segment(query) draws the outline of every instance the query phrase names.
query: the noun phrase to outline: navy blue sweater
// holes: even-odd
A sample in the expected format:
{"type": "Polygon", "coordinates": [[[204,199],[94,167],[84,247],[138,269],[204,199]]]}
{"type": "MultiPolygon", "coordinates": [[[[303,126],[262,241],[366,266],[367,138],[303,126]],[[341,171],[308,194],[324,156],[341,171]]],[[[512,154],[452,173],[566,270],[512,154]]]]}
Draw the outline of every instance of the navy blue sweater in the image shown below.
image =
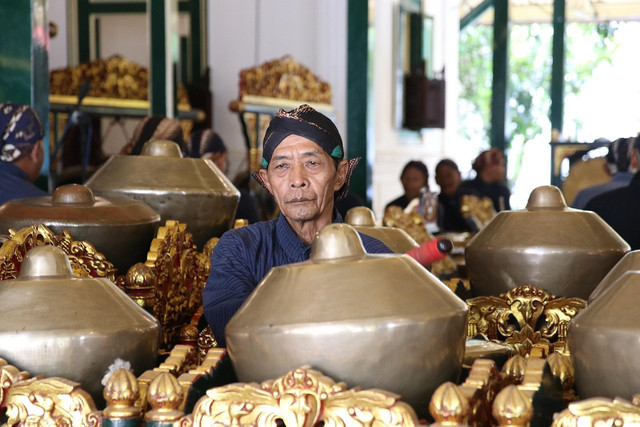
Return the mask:
{"type": "MultiPolygon", "coordinates": [[[[10,200],[21,198],[36,197],[47,196],[46,192],[40,189],[31,183],[26,173],[19,168],[15,164],[8,162],[0,161],[0,205],[10,200]]],[[[8,230],[1,230],[0,233],[4,233],[8,230]]]]}
{"type": "MultiPolygon", "coordinates": [[[[288,224],[282,213],[278,218],[269,221],[261,222],[224,233],[213,251],[210,274],[203,292],[203,312],[220,347],[225,345],[224,327],[253,290],[273,267],[304,261],[310,258],[311,246],[302,242],[288,224]]],[[[378,240],[360,233],[365,249],[368,253],[392,253],[390,249],[378,240]]],[[[334,222],[342,222],[342,218],[336,213],[334,222]]]]}

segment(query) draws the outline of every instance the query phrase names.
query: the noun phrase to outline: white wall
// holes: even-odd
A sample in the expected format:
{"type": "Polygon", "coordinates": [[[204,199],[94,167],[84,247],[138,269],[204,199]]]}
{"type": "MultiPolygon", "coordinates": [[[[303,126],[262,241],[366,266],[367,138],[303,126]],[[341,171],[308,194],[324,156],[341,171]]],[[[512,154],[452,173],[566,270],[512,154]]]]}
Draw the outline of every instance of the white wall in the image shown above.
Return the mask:
{"type": "MultiPolygon", "coordinates": [[[[211,89],[213,93],[213,128],[225,139],[229,152],[231,177],[246,166],[246,150],[238,116],[229,110],[229,103],[238,97],[239,71],[289,54],[331,84],[337,125],[347,145],[346,134],[347,31],[347,0],[209,0],[207,21],[209,34],[208,59],[211,70],[211,89]]],[[[422,159],[429,167],[433,189],[437,189],[433,180],[434,166],[442,158],[465,159],[466,152],[456,136],[458,61],[459,1],[439,0],[423,0],[426,13],[434,17],[434,70],[445,68],[446,90],[446,128],[425,130],[421,133],[401,131],[394,126],[393,119],[394,27],[394,10],[399,0],[375,0],[375,32],[372,112],[369,135],[375,148],[369,161],[373,168],[373,208],[380,219],[385,204],[402,193],[399,175],[404,164],[411,159],[422,159]]],[[[146,36],[127,36],[134,25],[140,31],[144,24],[136,25],[123,21],[107,26],[102,35],[103,53],[122,52],[122,47],[109,50],[108,41],[116,38],[128,41],[127,53],[134,49],[140,50],[132,60],[143,64],[148,53],[146,36]]],[[[52,40],[50,62],[54,68],[67,65],[66,34],[52,40]]],[[[66,13],[62,8],[50,7],[51,19],[59,21],[61,33],[65,33],[66,13]]],[[[122,138],[119,130],[114,130],[114,137],[122,138]]],[[[460,164],[462,170],[469,167],[465,164],[460,164]]]]}
{"type": "Polygon", "coordinates": [[[342,135],[346,137],[346,96],[347,0],[302,0],[210,0],[208,9],[209,53],[213,98],[213,127],[224,139],[229,151],[230,165],[230,176],[242,169],[246,160],[246,148],[237,114],[228,110],[229,103],[238,97],[239,73],[241,69],[253,67],[288,54],[311,70],[319,77],[331,84],[337,124],[342,135]]]}
{"type": "Polygon", "coordinates": [[[375,4],[375,36],[374,57],[375,63],[373,97],[374,107],[373,132],[375,151],[375,159],[373,165],[373,209],[378,219],[382,217],[385,204],[403,193],[399,178],[402,169],[409,160],[421,160],[427,164],[430,174],[430,185],[433,191],[438,189],[433,178],[435,165],[444,157],[456,158],[463,148],[457,145],[456,131],[457,123],[458,42],[459,22],[459,2],[443,0],[423,2],[425,13],[434,17],[434,69],[438,71],[445,67],[446,95],[446,121],[444,129],[432,129],[424,130],[420,133],[399,130],[394,126],[393,113],[394,89],[393,85],[394,71],[394,10],[398,5],[397,0],[377,0],[375,4]]]}

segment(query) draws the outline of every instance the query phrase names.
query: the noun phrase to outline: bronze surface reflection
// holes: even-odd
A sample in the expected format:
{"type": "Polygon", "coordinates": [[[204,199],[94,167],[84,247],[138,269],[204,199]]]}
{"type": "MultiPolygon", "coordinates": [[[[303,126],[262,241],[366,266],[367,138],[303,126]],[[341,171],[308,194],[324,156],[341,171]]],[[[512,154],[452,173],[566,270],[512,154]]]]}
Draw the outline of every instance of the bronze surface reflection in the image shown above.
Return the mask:
{"type": "Polygon", "coordinates": [[[321,370],[335,379],[367,388],[374,387],[398,393],[418,411],[426,409],[431,394],[442,382],[456,379],[464,356],[467,306],[439,280],[407,255],[366,255],[358,234],[350,225],[332,224],[322,229],[312,245],[311,259],[306,262],[273,268],[227,325],[226,332],[229,353],[241,381],[261,381],[276,377],[305,364],[321,370]]]}
{"type": "Polygon", "coordinates": [[[169,141],[152,141],[145,144],[139,156],[130,156],[116,155],[109,159],[90,179],[86,185],[93,190],[95,194],[110,197],[126,197],[145,202],[160,214],[162,223],[168,220],[176,220],[187,224],[196,244],[200,249],[211,237],[218,237],[232,226],[239,199],[239,192],[217,167],[208,159],[182,158],[178,145],[169,141]]]}
{"type": "Polygon", "coordinates": [[[102,400],[102,379],[108,367],[118,358],[130,362],[134,373],[138,375],[154,366],[159,337],[159,325],[156,319],[137,305],[108,279],[87,279],[73,276],[67,257],[61,249],[50,245],[35,247],[28,252],[17,280],[0,281],[0,356],[8,362],[35,375],[58,376],[80,382],[98,403],[102,400]]]}
{"type": "Polygon", "coordinates": [[[160,216],[145,203],[123,197],[96,197],[88,187],[76,184],[69,184],[57,188],[52,196],[17,199],[7,202],[0,207],[0,233],[6,233],[10,229],[18,230],[36,224],[44,224],[56,234],[66,230],[76,240],[87,241],[94,245],[121,273],[125,273],[128,268],[137,262],[143,261],[159,224],[160,216]]]}

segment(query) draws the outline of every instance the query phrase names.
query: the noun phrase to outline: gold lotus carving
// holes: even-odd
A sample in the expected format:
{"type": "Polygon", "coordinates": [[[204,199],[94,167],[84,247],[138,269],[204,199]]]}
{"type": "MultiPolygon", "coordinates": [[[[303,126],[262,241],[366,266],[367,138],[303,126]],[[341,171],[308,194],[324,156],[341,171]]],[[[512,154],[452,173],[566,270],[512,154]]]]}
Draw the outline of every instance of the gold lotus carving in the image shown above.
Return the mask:
{"type": "Polygon", "coordinates": [[[321,421],[328,425],[353,425],[382,426],[412,426],[417,424],[417,419],[412,408],[402,401],[394,394],[378,390],[347,389],[345,383],[336,383],[321,373],[305,366],[287,373],[274,381],[267,381],[260,384],[234,384],[208,390],[207,395],[198,402],[193,412],[192,424],[200,426],[263,425],[276,425],[276,421],[282,421],[285,425],[298,426],[312,426],[321,421]]]}

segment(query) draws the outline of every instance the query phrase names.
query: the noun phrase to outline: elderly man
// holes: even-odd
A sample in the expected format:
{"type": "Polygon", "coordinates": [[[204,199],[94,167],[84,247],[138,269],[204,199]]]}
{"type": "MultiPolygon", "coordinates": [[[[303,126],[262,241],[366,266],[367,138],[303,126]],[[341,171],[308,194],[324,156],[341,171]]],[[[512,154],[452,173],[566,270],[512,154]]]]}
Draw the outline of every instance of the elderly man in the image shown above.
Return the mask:
{"type": "Polygon", "coordinates": [[[0,205],[11,199],[44,196],[48,194],[31,183],[39,176],[44,158],[44,150],[42,144],[44,132],[41,122],[34,110],[29,106],[10,103],[2,103],[0,109],[0,205]]]}
{"type": "MultiPolygon", "coordinates": [[[[212,257],[211,272],[203,293],[204,314],[219,344],[225,346],[224,328],[232,316],[272,267],[304,261],[310,257],[311,244],[317,232],[325,226],[333,222],[341,222],[342,218],[334,209],[334,199],[342,196],[347,192],[350,175],[358,160],[344,160],[343,144],[337,129],[331,120],[307,105],[303,105],[293,111],[287,112],[280,110],[270,123],[263,142],[262,168],[255,177],[272,194],[281,211],[278,218],[227,232],[221,238],[214,250],[212,257]]],[[[360,234],[365,248],[369,253],[385,253],[392,252],[383,243],[371,237],[360,234]]]]}

